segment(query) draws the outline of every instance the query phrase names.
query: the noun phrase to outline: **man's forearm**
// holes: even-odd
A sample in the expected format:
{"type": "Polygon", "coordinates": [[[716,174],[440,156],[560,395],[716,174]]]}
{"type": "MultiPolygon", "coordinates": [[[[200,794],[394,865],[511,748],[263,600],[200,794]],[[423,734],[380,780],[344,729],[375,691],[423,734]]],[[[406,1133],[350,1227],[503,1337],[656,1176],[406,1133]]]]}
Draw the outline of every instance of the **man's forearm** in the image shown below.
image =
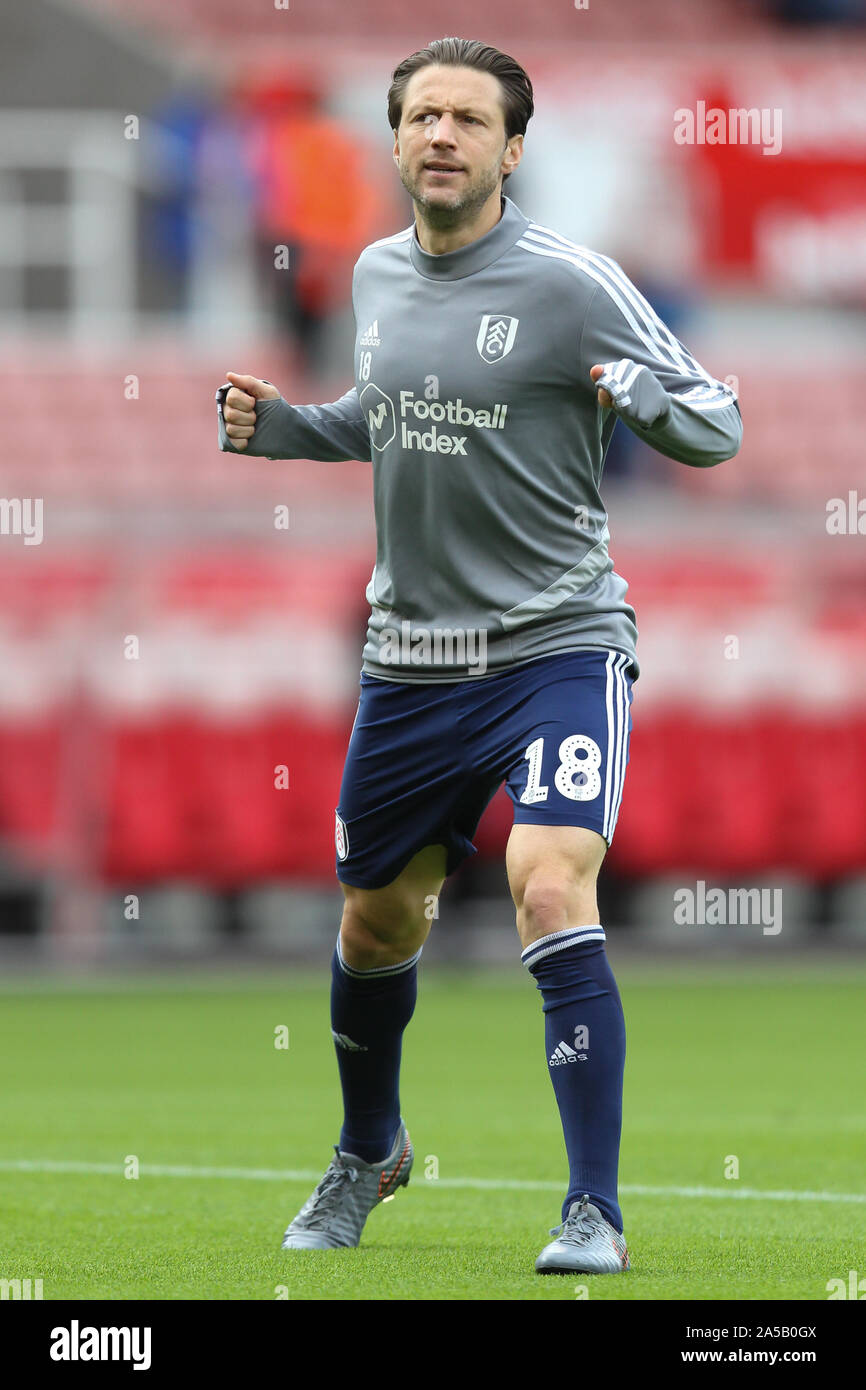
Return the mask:
{"type": "Polygon", "coordinates": [[[675,396],[668,395],[669,409],[651,428],[632,427],[633,432],[662,454],[684,464],[695,467],[710,467],[733,457],[739,451],[743,431],[741,415],[737,404],[733,402],[712,410],[698,410],[684,403],[675,396]]]}
{"type": "Polygon", "coordinates": [[[322,405],[291,405],[282,397],[256,402],[256,427],[244,450],[237,450],[228,435],[222,409],[228,387],[221,387],[217,394],[220,451],[271,459],[305,458],[319,461],[370,460],[369,434],[354,388],[336,402],[322,405]]]}
{"type": "Polygon", "coordinates": [[[606,391],[616,413],[635,435],[666,456],[690,466],[708,467],[733,457],[739,449],[742,439],[742,420],[738,406],[730,390],[717,381],[698,385],[683,393],[670,393],[647,366],[622,358],[619,362],[606,364],[603,372],[595,381],[596,387],[606,391]]]}

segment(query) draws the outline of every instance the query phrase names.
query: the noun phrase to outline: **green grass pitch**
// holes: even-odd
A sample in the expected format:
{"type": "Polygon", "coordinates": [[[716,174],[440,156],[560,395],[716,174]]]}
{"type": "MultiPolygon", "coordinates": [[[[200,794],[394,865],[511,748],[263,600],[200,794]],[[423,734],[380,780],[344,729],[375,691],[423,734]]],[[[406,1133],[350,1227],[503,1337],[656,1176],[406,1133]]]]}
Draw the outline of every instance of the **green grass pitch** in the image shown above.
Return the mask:
{"type": "Polygon", "coordinates": [[[328,1162],[338,1131],[338,1083],[328,1029],[328,970],[221,978],[206,975],[60,984],[7,982],[0,1004],[3,1122],[0,1126],[0,1226],[4,1234],[0,1278],[42,1278],[44,1299],[576,1299],[583,1284],[591,1300],[827,1299],[826,1281],[866,1269],[866,1123],[862,1103],[862,1060],[866,1052],[863,963],[645,968],[616,964],[629,1027],[621,1195],[633,1267],[625,1276],[538,1277],[532,1262],[558,1218],[565,1169],[562,1140],[544,1056],[541,1000],[522,970],[422,971],[419,1005],[404,1046],[403,1109],[417,1152],[411,1184],[372,1213],[357,1251],[280,1253],[282,1231],[328,1162]],[[141,1165],[138,1179],[123,1175],[129,1155],[141,1165]],[[274,1045],[287,1028],[288,1048],[274,1045]]]}

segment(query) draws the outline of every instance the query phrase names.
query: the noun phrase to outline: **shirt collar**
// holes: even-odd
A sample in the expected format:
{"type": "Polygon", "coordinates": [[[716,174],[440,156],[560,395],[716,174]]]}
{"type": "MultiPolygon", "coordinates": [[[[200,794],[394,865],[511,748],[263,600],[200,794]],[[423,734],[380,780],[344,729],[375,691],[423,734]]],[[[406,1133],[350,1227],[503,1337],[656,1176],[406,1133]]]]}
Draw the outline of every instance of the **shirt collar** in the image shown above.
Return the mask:
{"type": "Polygon", "coordinates": [[[483,236],[453,251],[437,255],[425,251],[419,243],[416,226],[410,244],[410,258],[413,266],[425,278],[440,280],[456,280],[484,269],[514,245],[529,224],[529,220],[507,196],[501,195],[502,212],[499,221],[483,236]]]}

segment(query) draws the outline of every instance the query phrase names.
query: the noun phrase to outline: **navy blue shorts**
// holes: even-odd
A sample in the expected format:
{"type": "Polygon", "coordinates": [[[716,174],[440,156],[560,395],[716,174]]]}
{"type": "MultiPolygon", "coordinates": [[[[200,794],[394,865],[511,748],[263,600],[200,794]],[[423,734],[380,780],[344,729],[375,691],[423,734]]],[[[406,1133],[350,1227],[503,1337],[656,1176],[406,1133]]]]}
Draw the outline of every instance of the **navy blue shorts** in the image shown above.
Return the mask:
{"type": "Polygon", "coordinates": [[[411,683],[385,680],[362,673],[360,699],[347,753],[336,816],[337,877],[345,884],[370,889],[390,884],[420,849],[442,843],[447,849],[447,875],[476,850],[471,838],[488,803],[504,781],[514,806],[514,824],[571,825],[592,829],[611,844],[622,796],[631,726],[632,666],[627,654],[599,649],[548,655],[495,675],[440,683],[411,683]]]}

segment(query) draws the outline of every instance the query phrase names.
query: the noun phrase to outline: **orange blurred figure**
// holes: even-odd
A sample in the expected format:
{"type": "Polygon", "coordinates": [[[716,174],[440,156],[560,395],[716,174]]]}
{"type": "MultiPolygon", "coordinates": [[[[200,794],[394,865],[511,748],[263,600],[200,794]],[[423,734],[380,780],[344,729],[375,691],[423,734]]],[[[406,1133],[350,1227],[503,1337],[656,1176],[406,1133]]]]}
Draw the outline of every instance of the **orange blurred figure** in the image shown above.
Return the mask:
{"type": "Polygon", "coordinates": [[[321,331],[332,314],[349,302],[353,264],[362,248],[390,225],[394,194],[376,170],[366,143],[321,109],[322,89],[309,73],[281,73],[278,77],[248,77],[234,94],[246,128],[248,155],[256,184],[258,241],[266,296],[273,301],[279,322],[295,339],[309,365],[321,366],[321,331]],[[278,247],[288,247],[289,268],[275,268],[278,247]]]}

